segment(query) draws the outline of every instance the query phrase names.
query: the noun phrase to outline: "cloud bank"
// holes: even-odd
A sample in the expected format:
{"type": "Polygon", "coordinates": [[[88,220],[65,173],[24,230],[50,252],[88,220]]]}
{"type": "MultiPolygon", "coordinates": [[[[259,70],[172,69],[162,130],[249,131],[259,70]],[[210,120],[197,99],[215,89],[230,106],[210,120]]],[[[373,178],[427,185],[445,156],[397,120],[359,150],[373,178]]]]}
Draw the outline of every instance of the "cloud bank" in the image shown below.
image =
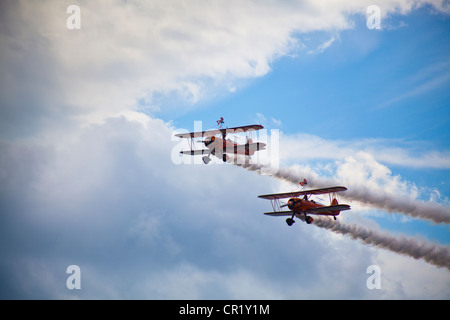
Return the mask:
{"type": "MultiPolygon", "coordinates": [[[[236,81],[263,76],[269,72],[271,63],[279,57],[294,54],[303,47],[296,35],[319,31],[334,33],[354,27],[353,16],[365,14],[370,1],[336,1],[324,3],[313,1],[291,1],[281,5],[272,1],[215,1],[206,5],[200,1],[183,2],[179,1],[138,1],[126,2],[115,0],[77,2],[81,10],[81,30],[70,30],[66,28],[67,7],[73,3],[69,1],[46,2],[24,1],[2,1],[0,31],[2,71],[0,78],[2,103],[0,115],[3,136],[29,136],[51,126],[61,129],[75,121],[91,122],[127,110],[143,110],[149,112],[163,108],[159,96],[178,96],[184,107],[172,108],[172,112],[186,112],[197,102],[236,88],[236,81]]],[[[406,14],[412,10],[426,5],[440,12],[449,12],[448,4],[444,1],[398,1],[379,1],[383,18],[393,14],[406,14]]]]}
{"type": "MultiPolygon", "coordinates": [[[[232,166],[176,166],[170,161],[172,128],[169,124],[144,114],[166,109],[183,114],[196,107],[197,103],[236,89],[240,81],[267,75],[274,59],[306,50],[296,35],[316,31],[337,32],[355,27],[352,17],[364,14],[369,1],[335,1],[325,4],[314,1],[294,1],[281,4],[271,1],[243,2],[217,1],[206,4],[202,1],[78,1],[81,11],[81,30],[66,29],[67,8],[73,1],[1,1],[0,6],[0,193],[1,298],[119,298],[184,299],[297,298],[346,298],[377,297],[365,287],[367,266],[380,259],[380,253],[343,239],[333,243],[328,233],[318,228],[314,231],[289,233],[261,215],[263,205],[256,202],[256,195],[267,192],[270,177],[243,175],[241,170],[232,166]],[[78,264],[82,271],[82,292],[70,292],[65,286],[67,265],[78,264]],[[181,102],[176,108],[164,102],[174,96],[181,102]],[[285,272],[287,266],[304,269],[309,273],[285,272]]],[[[413,296],[448,297],[448,273],[415,264],[430,287],[404,292],[400,288],[384,293],[384,297],[413,296]]],[[[382,1],[383,15],[404,14],[425,4],[440,12],[449,11],[445,1],[382,1]]],[[[407,275],[398,272],[395,278],[408,283],[407,275]]]]}

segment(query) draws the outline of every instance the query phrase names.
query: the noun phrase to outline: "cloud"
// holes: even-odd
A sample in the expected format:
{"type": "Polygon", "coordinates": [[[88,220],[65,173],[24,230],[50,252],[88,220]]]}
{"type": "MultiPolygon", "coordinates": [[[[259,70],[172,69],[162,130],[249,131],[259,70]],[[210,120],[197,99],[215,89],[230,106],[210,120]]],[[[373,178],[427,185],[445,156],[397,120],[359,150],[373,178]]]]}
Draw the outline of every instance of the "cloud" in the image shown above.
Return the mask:
{"type": "MultiPolygon", "coordinates": [[[[68,30],[65,21],[68,17],[66,10],[72,2],[7,1],[2,4],[0,35],[2,46],[0,53],[3,70],[1,74],[1,102],[2,135],[29,136],[44,128],[56,127],[60,129],[79,121],[90,122],[126,110],[143,110],[151,113],[162,107],[154,102],[156,95],[180,97],[186,106],[173,108],[172,112],[184,112],[197,102],[214,96],[224,88],[236,88],[236,80],[259,77],[268,73],[272,62],[279,57],[292,54],[299,45],[295,35],[318,31],[337,32],[354,27],[352,15],[363,15],[370,1],[335,1],[326,5],[311,1],[294,1],[281,5],[272,1],[242,2],[217,1],[206,6],[200,1],[191,1],[187,4],[177,1],[168,2],[144,1],[127,2],[111,0],[107,1],[80,1],[82,28],[78,30],[68,30]],[[144,106],[138,101],[147,101],[144,106]]],[[[404,13],[424,4],[431,4],[435,10],[446,11],[443,1],[385,1],[380,3],[383,14],[404,13]]]]}
{"type": "MultiPolygon", "coordinates": [[[[325,5],[314,1],[290,3],[225,1],[206,4],[202,2],[102,1],[80,1],[82,30],[68,30],[65,25],[66,9],[73,2],[2,1],[0,12],[0,84],[0,203],[2,210],[0,229],[2,298],[225,298],[358,298],[370,296],[365,287],[366,269],[377,257],[377,252],[354,242],[334,237],[319,229],[286,230],[285,225],[263,216],[265,204],[257,201],[256,195],[266,193],[272,178],[244,174],[241,169],[230,166],[175,165],[170,160],[172,126],[142,113],[168,109],[163,98],[174,96],[183,102],[171,111],[184,112],[215,95],[217,90],[238,90],[235,80],[260,77],[268,73],[274,60],[298,50],[297,34],[315,31],[339,31],[354,27],[352,14],[364,14],[367,1],[338,1],[325,5]],[[82,272],[82,291],[73,293],[65,288],[66,266],[79,264],[82,272]]],[[[383,3],[385,13],[406,12],[424,2],[395,1],[383,3]]],[[[441,270],[426,274],[432,284],[442,277],[441,270]]],[[[445,297],[445,292],[431,289],[436,297],[445,297]]],[[[428,291],[415,290],[416,296],[426,295],[428,291]]],[[[443,7],[442,2],[435,2],[436,11],[443,7]]],[[[417,261],[401,260],[416,266],[417,261]]],[[[401,273],[395,281],[404,282],[401,273]]]]}
{"type": "Polygon", "coordinates": [[[264,114],[257,112],[256,115],[256,119],[255,121],[259,124],[263,125],[264,126],[273,126],[278,127],[282,125],[282,121],[278,119],[271,117],[270,120],[268,119],[267,118],[264,114]]]}
{"type": "Polygon", "coordinates": [[[426,94],[431,93],[437,89],[442,88],[450,82],[450,64],[447,62],[439,62],[422,70],[415,75],[406,79],[402,79],[402,83],[407,83],[406,87],[395,90],[401,92],[394,94],[396,95],[373,109],[378,110],[395,105],[402,101],[426,94]]]}
{"type": "Polygon", "coordinates": [[[322,53],[333,44],[336,39],[334,38],[336,37],[331,37],[330,39],[320,45],[314,50],[310,50],[309,49],[308,54],[313,54],[322,53]]]}
{"type": "Polygon", "coordinates": [[[282,176],[291,177],[291,181],[295,183],[305,178],[319,186],[330,184],[346,185],[349,189],[345,196],[349,199],[359,201],[369,206],[374,205],[390,212],[400,212],[413,216],[432,220],[437,223],[448,222],[449,217],[448,204],[448,199],[440,195],[439,191],[422,186],[406,180],[398,174],[394,174],[392,170],[388,165],[399,167],[410,167],[415,169],[430,168],[437,170],[445,170],[449,168],[448,157],[448,151],[427,150],[428,147],[419,141],[412,143],[399,140],[377,139],[364,139],[356,141],[327,140],[313,135],[303,134],[281,135],[280,142],[280,158],[282,164],[292,163],[295,159],[302,159],[301,164],[283,171],[282,176]]]}
{"type": "MultiPolygon", "coordinates": [[[[175,165],[170,161],[172,128],[164,122],[142,115],[137,119],[114,117],[60,136],[53,136],[40,144],[25,142],[3,142],[0,163],[2,217],[1,242],[2,298],[142,298],[161,299],[182,298],[189,299],[340,298],[359,298],[372,296],[365,286],[367,266],[373,264],[377,257],[376,251],[362,247],[359,243],[333,237],[325,231],[305,224],[296,229],[287,229],[283,220],[262,216],[267,204],[258,201],[256,196],[266,192],[273,183],[271,176],[243,174],[243,170],[226,164],[214,165],[175,165]],[[80,265],[82,275],[82,291],[67,291],[65,269],[72,264],[80,265]],[[286,265],[302,268],[303,272],[285,271],[286,265]]],[[[441,270],[429,274],[430,281],[441,276],[441,270]]],[[[391,297],[397,297],[393,291],[384,293],[391,297]]],[[[441,294],[432,290],[437,298],[441,294]]]]}
{"type": "Polygon", "coordinates": [[[423,168],[446,169],[450,168],[450,164],[447,160],[450,156],[449,152],[445,150],[430,150],[426,143],[419,141],[403,141],[399,139],[379,139],[339,140],[325,139],[315,135],[300,133],[295,134],[282,134],[280,138],[280,158],[287,163],[296,159],[313,160],[342,160],[349,156],[355,156],[357,153],[362,152],[369,154],[378,161],[385,164],[402,166],[414,168],[423,168]]]}
{"type": "MultiPolygon", "coordinates": [[[[47,141],[45,145],[9,143],[3,144],[0,166],[3,170],[0,202],[2,206],[1,243],[2,297],[15,298],[173,298],[288,297],[276,282],[290,283],[290,277],[280,271],[285,263],[305,265],[312,270],[317,253],[311,252],[293,256],[286,243],[298,242],[297,248],[300,252],[314,243],[323,249],[318,256],[327,253],[326,244],[311,238],[312,234],[285,234],[283,229],[273,230],[273,222],[262,217],[263,207],[255,201],[257,193],[262,192],[270,177],[242,176],[242,172],[233,166],[175,165],[170,160],[171,128],[159,120],[147,118],[147,122],[117,117],[47,141]],[[69,292],[65,287],[65,269],[72,264],[80,265],[82,275],[82,291],[69,292]],[[272,289],[253,291],[255,287],[266,287],[274,274],[280,274],[272,289]]],[[[308,287],[314,283],[302,281],[308,287]]]]}

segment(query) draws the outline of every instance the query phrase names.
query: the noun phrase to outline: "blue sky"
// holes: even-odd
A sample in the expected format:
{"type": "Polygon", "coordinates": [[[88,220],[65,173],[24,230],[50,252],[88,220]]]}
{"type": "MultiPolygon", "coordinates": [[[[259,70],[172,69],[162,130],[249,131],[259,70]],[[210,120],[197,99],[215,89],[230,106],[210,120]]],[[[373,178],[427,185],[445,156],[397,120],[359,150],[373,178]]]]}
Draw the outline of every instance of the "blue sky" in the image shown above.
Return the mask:
{"type": "MultiPolygon", "coordinates": [[[[365,25],[365,19],[361,16],[354,17],[355,29],[341,31],[337,37],[328,32],[317,32],[306,35],[298,35],[299,42],[309,38],[305,43],[306,48],[300,48],[287,57],[274,61],[268,74],[251,82],[242,89],[221,99],[213,99],[200,105],[197,110],[174,118],[171,114],[163,114],[163,118],[184,125],[205,118],[205,109],[217,109],[217,115],[224,114],[229,126],[240,121],[249,122],[256,112],[282,120],[281,129],[287,133],[306,132],[330,139],[348,139],[375,138],[398,139],[404,141],[427,141],[429,148],[448,148],[449,95],[448,90],[448,57],[450,52],[448,19],[441,14],[430,14],[429,7],[415,11],[407,16],[389,17],[389,23],[396,27],[391,30],[369,30],[365,25]],[[309,50],[333,37],[337,39],[323,53],[308,54],[309,50]],[[312,119],[307,125],[302,122],[302,118],[312,119]]],[[[205,120],[214,125],[215,117],[208,112],[205,120]]]]}
{"type": "Polygon", "coordinates": [[[436,224],[425,211],[414,217],[403,207],[422,208],[423,204],[437,205],[437,211],[448,213],[450,193],[449,103],[450,99],[450,8],[447,1],[406,0],[380,1],[382,30],[367,29],[365,11],[372,1],[298,1],[280,2],[213,1],[207,6],[201,1],[129,1],[113,0],[92,2],[80,0],[81,30],[66,28],[67,8],[74,1],[2,1],[0,7],[0,221],[0,298],[5,299],[270,299],[449,299],[450,293],[449,269],[375,246],[299,221],[289,229],[284,220],[262,215],[271,205],[256,195],[297,189],[298,185],[227,164],[196,165],[178,164],[172,159],[178,143],[173,137],[174,129],[194,129],[194,121],[203,121],[203,128],[214,128],[219,117],[224,117],[226,127],[260,123],[268,129],[280,129],[280,167],[296,176],[349,186],[347,202],[352,206],[338,221],[376,232],[449,246],[450,232],[447,222],[436,224]],[[68,290],[66,267],[75,264],[81,268],[82,290],[68,290]],[[366,285],[369,265],[378,265],[382,272],[382,290],[369,290],[366,285]],[[401,206],[402,212],[389,213],[388,209],[401,206]],[[308,278],[302,273],[285,270],[308,270],[308,278]]]}

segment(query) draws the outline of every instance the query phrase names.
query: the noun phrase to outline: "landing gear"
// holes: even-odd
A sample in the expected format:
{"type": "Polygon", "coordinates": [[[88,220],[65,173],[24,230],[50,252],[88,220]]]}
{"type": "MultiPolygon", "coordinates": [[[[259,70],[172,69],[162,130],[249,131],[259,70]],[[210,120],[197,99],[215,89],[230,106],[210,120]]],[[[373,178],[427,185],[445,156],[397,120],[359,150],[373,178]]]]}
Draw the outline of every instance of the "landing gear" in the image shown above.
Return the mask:
{"type": "Polygon", "coordinates": [[[307,224],[311,224],[313,222],[313,218],[310,216],[305,216],[305,221],[307,224]]]}
{"type": "Polygon", "coordinates": [[[286,222],[288,225],[289,226],[293,226],[291,225],[295,223],[295,222],[293,218],[288,218],[287,217],[286,222]]]}
{"type": "Polygon", "coordinates": [[[207,156],[203,156],[205,157],[202,157],[203,162],[206,164],[208,164],[211,160],[211,158],[207,156]]]}
{"type": "MultiPolygon", "coordinates": [[[[286,224],[287,222],[288,226],[292,226],[295,222],[294,218],[294,214],[292,217],[286,219],[286,224]]],[[[305,214],[305,221],[307,224],[311,224],[314,220],[312,217],[305,214]]]]}
{"type": "Polygon", "coordinates": [[[336,216],[333,216],[334,220],[336,221],[337,220],[336,216]]]}
{"type": "Polygon", "coordinates": [[[293,226],[291,225],[295,223],[294,219],[295,213],[293,213],[291,217],[286,219],[286,224],[287,222],[288,226],[293,226]]]}

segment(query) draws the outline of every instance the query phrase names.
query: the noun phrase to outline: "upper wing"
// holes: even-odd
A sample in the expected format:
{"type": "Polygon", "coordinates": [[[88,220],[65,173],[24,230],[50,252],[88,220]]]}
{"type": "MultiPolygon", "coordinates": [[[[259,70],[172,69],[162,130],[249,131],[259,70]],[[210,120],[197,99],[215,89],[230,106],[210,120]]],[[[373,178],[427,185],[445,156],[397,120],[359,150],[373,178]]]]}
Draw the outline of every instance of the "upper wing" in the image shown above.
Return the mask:
{"type": "Polygon", "coordinates": [[[343,191],[347,190],[347,187],[337,186],[336,187],[332,187],[316,189],[301,191],[283,193],[262,195],[258,196],[258,197],[265,199],[271,199],[269,200],[278,199],[296,197],[303,195],[313,195],[324,194],[343,191]]]}
{"type": "Polygon", "coordinates": [[[272,194],[262,195],[257,196],[260,198],[267,199],[271,200],[278,199],[288,198],[297,197],[302,194],[298,193],[300,192],[289,192],[285,193],[272,194]]]}
{"type": "Polygon", "coordinates": [[[239,133],[249,131],[253,131],[260,130],[264,128],[262,125],[248,125],[246,126],[233,127],[231,128],[222,129],[220,130],[225,130],[226,133],[239,133]]]}
{"type": "Polygon", "coordinates": [[[214,129],[216,130],[208,130],[195,132],[183,133],[175,134],[176,137],[183,138],[201,138],[206,135],[214,135],[222,133],[223,132],[219,129],[214,129]]]}
{"type": "Polygon", "coordinates": [[[217,129],[194,132],[184,133],[175,134],[176,137],[185,138],[200,138],[206,135],[210,135],[234,133],[240,133],[250,131],[259,130],[263,129],[263,126],[259,125],[247,125],[249,126],[244,126],[228,128],[224,129],[217,129]]]}
{"type": "Polygon", "coordinates": [[[196,150],[180,151],[181,154],[195,155],[198,155],[209,154],[210,150],[208,149],[199,149],[201,150],[196,150]]]}

